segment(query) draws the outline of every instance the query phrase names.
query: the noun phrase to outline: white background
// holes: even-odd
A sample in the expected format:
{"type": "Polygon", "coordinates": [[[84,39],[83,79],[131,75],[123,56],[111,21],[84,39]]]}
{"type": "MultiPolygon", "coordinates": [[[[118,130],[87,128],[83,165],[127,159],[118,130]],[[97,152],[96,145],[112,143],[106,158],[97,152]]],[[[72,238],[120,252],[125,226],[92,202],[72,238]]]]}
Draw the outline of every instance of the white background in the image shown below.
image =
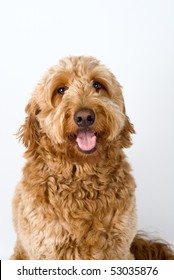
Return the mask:
{"type": "Polygon", "coordinates": [[[62,56],[73,55],[92,55],[98,58],[111,69],[122,85],[128,114],[135,127],[137,134],[133,137],[134,143],[133,147],[126,151],[133,168],[133,172],[137,183],[137,196],[138,228],[153,232],[155,236],[160,237],[174,244],[174,166],[173,162],[174,154],[174,38],[174,0],[89,0],[85,1],[75,0],[32,0],[28,1],[22,0],[0,0],[0,145],[1,149],[0,158],[0,258],[8,258],[12,252],[15,241],[15,235],[12,224],[11,209],[11,200],[17,183],[20,179],[24,160],[22,156],[24,149],[14,136],[25,117],[24,109],[32,91],[38,81],[47,68],[57,62],[62,56]]]}

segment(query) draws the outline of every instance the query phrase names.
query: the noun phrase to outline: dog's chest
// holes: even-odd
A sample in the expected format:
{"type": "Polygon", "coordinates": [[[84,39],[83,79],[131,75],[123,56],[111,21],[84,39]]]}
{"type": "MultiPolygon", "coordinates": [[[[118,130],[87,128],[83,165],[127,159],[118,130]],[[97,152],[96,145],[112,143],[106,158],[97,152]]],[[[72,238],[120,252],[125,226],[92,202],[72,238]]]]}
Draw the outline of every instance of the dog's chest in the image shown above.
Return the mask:
{"type": "Polygon", "coordinates": [[[47,191],[48,207],[44,208],[45,214],[43,215],[45,227],[44,229],[54,249],[58,254],[60,258],[68,258],[65,248],[68,245],[68,252],[70,251],[74,259],[79,257],[73,255],[76,254],[76,248],[81,259],[84,254],[89,256],[93,253],[90,251],[98,247],[106,246],[106,242],[115,223],[116,211],[116,198],[115,191],[112,184],[107,186],[96,180],[86,180],[76,179],[70,182],[55,180],[54,187],[49,184],[48,193],[47,191]],[[88,248],[88,252],[85,251],[86,246],[88,248]],[[52,226],[48,228],[48,225],[54,225],[52,226]],[[57,237],[52,239],[52,236],[57,237]]]}
{"type": "Polygon", "coordinates": [[[99,212],[106,210],[108,213],[108,210],[119,202],[119,189],[116,182],[110,178],[106,178],[102,181],[96,176],[90,176],[87,178],[79,178],[75,177],[74,179],[70,180],[61,180],[58,178],[50,179],[47,184],[48,188],[46,193],[48,201],[54,206],[55,211],[58,210],[63,214],[65,212],[76,215],[81,212],[80,216],[82,217],[82,213],[97,214],[99,212]]]}
{"type": "MultiPolygon", "coordinates": [[[[108,250],[112,250],[113,245],[111,243],[116,241],[109,241],[109,246],[107,240],[113,240],[113,234],[116,230],[116,225],[125,204],[125,198],[128,204],[127,199],[124,194],[129,192],[124,190],[123,185],[119,183],[116,176],[99,176],[93,175],[81,178],[77,176],[65,178],[58,176],[50,176],[42,183],[42,187],[38,185],[32,193],[32,203],[27,202],[26,213],[28,218],[27,225],[23,223],[22,230],[26,237],[26,228],[30,237],[27,242],[31,243],[31,249],[33,244],[37,245],[37,250],[38,258],[53,258],[53,254],[56,258],[65,259],[71,258],[75,259],[90,258],[94,258],[94,251],[106,252],[109,255],[108,250]],[[68,252],[70,252],[71,257],[67,256],[68,252]]],[[[103,258],[105,257],[96,255],[95,258],[103,258]]],[[[30,190],[30,198],[31,196],[31,188],[30,190]]],[[[36,254],[36,250],[35,252],[30,254],[36,254]]]]}
{"type": "Polygon", "coordinates": [[[49,180],[47,192],[46,194],[48,202],[49,207],[44,209],[51,208],[51,211],[58,220],[59,223],[62,223],[67,230],[75,233],[80,232],[82,236],[85,227],[87,232],[89,229],[101,225],[105,228],[110,224],[114,214],[119,205],[121,201],[118,197],[118,191],[116,186],[116,182],[114,182],[110,179],[105,180],[105,182],[100,181],[97,176],[90,176],[87,178],[83,179],[75,177],[73,180],[65,180],[63,181],[58,178],[52,178],[49,180]]]}

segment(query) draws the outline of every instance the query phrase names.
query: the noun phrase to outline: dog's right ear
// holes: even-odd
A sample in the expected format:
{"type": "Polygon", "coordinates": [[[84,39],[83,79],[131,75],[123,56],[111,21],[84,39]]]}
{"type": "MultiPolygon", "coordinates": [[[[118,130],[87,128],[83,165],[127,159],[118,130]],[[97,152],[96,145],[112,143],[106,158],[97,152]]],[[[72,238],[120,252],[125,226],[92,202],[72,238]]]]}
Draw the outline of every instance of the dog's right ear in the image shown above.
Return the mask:
{"type": "Polygon", "coordinates": [[[20,128],[17,134],[17,136],[20,141],[22,140],[22,142],[27,149],[27,150],[24,155],[27,158],[33,156],[35,153],[39,144],[40,136],[40,128],[37,118],[36,120],[36,116],[40,111],[38,107],[33,101],[34,100],[30,100],[30,101],[27,106],[26,105],[25,111],[27,114],[27,118],[26,116],[25,122],[20,128]]]}

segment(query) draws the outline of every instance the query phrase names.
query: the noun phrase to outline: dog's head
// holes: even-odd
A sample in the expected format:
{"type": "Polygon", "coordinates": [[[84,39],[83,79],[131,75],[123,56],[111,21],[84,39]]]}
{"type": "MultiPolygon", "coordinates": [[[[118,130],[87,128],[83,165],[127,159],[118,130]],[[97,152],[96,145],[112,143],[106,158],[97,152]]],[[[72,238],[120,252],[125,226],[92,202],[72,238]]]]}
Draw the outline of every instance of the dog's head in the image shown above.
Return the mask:
{"type": "MultiPolygon", "coordinates": [[[[130,133],[134,133],[133,127],[125,113],[125,108],[122,94],[121,87],[112,73],[104,66],[99,63],[99,61],[92,57],[71,57],[60,60],[59,64],[49,69],[41,81],[37,86],[26,108],[27,117],[24,125],[20,128],[19,135],[27,149],[26,157],[33,156],[37,151],[41,144],[43,138],[48,140],[50,145],[59,147],[63,154],[74,160],[84,160],[88,158],[96,158],[103,154],[110,145],[114,142],[121,148],[130,146],[131,142],[130,133]]],[[[44,146],[48,142],[44,141],[44,146]]]]}

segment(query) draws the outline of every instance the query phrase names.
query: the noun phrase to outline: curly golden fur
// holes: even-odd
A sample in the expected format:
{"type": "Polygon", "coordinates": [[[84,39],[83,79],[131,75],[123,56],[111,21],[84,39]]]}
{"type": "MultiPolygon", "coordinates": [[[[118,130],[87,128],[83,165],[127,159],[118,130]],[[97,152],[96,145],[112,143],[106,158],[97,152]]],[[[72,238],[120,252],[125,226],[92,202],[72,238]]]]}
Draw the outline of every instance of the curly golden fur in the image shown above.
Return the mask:
{"type": "Polygon", "coordinates": [[[123,150],[131,145],[130,135],[135,131],[126,114],[121,88],[113,74],[93,57],[70,57],[60,60],[59,64],[49,69],[34,91],[26,109],[27,117],[25,123],[20,129],[18,135],[27,149],[25,153],[26,162],[23,172],[23,177],[16,190],[13,202],[14,224],[17,235],[17,240],[12,259],[101,259],[134,259],[133,255],[136,250],[134,245],[130,250],[131,245],[136,233],[135,183],[131,174],[131,170],[123,150]]]}
{"type": "Polygon", "coordinates": [[[134,256],[136,260],[174,260],[174,253],[172,249],[172,246],[166,242],[160,239],[149,239],[149,238],[146,233],[141,234],[143,233],[136,235],[131,245],[131,251],[134,256]]]}

